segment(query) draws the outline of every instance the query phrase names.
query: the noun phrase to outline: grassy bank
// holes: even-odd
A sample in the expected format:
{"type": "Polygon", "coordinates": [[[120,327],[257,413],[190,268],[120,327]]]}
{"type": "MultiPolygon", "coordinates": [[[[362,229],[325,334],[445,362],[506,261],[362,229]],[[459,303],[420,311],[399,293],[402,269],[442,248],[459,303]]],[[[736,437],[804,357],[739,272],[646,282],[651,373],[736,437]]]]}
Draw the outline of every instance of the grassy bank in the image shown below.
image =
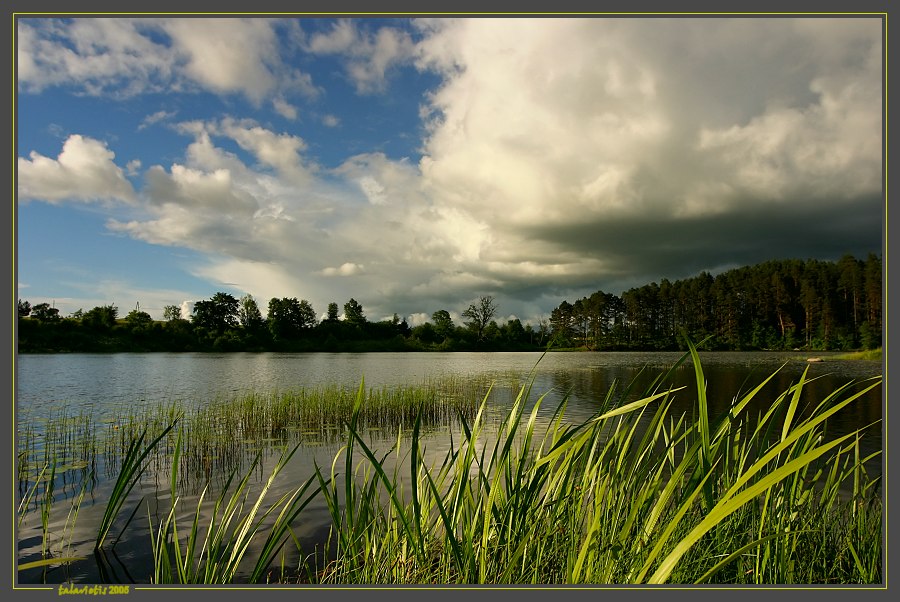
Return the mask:
{"type": "Polygon", "coordinates": [[[883,355],[882,348],[876,348],[878,349],[866,350],[832,356],[832,359],[845,360],[860,360],[883,361],[883,355]]]}
{"type": "MultiPolygon", "coordinates": [[[[647,584],[651,583],[810,584],[880,583],[883,579],[881,479],[869,477],[859,443],[860,432],[829,439],[827,421],[880,383],[880,378],[841,387],[821,399],[809,399],[805,375],[771,401],[760,415],[746,412],[771,376],[735,401],[723,416],[710,415],[701,360],[692,346],[690,353],[699,391],[692,415],[672,413],[674,397],[682,393],[667,384],[677,365],[661,376],[634,401],[620,407],[625,392],[610,390],[592,419],[572,425],[565,420],[566,400],[553,410],[550,421],[537,419],[543,402],[525,385],[499,426],[489,418],[486,392],[460,388],[461,406],[452,411],[463,434],[437,463],[426,462],[424,430],[448,414],[446,398],[360,390],[329,395],[338,409],[327,414],[340,423],[343,445],[328,465],[311,467],[311,477],[277,496],[271,492],[298,448],[287,446],[259,488],[249,487],[259,461],[227,471],[227,484],[214,499],[189,501],[178,494],[177,478],[192,461],[190,450],[223,420],[242,432],[270,436],[299,422],[307,428],[324,414],[327,403],[307,417],[296,395],[261,399],[252,396],[218,406],[207,424],[200,417],[168,414],[119,426],[117,494],[107,503],[109,522],[123,519],[121,501],[157,453],[173,478],[156,478],[158,488],[171,488],[170,507],[156,510],[151,530],[153,583],[271,582],[315,584],[647,584]],[[373,452],[364,433],[379,395],[388,398],[384,415],[388,422],[405,421],[409,430],[386,455],[373,452]],[[312,502],[324,503],[330,517],[330,536],[308,549],[293,531],[312,502]]],[[[31,492],[31,508],[49,512],[49,504],[37,478],[31,492]]],[[[111,546],[101,525],[97,548],[111,546]]],[[[46,562],[65,561],[62,552],[46,562]]]]}

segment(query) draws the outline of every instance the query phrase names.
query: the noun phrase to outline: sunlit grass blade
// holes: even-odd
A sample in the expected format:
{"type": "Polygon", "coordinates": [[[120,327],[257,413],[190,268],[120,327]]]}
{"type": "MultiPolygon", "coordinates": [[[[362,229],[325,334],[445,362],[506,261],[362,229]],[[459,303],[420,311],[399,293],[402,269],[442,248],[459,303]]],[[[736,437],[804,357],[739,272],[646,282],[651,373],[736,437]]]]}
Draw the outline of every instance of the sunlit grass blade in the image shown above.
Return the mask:
{"type": "MultiPolygon", "coordinates": [[[[697,425],[701,439],[700,462],[700,471],[704,474],[711,468],[712,460],[711,438],[709,418],[709,409],[706,390],[707,385],[698,351],[696,347],[691,340],[687,339],[688,345],[694,368],[696,382],[698,406],[697,425]]],[[[703,490],[705,506],[709,510],[713,505],[712,481],[706,480],[707,484],[703,490]]]]}
{"type": "Polygon", "coordinates": [[[794,388],[794,392],[785,417],[782,429],[781,438],[782,442],[786,439],[792,428],[794,416],[797,410],[808,371],[808,366],[802,373],[799,381],[794,388]]]}
{"type": "Polygon", "coordinates": [[[797,531],[787,533],[775,533],[756,540],[752,541],[728,555],[705,573],[698,578],[695,583],[699,584],[706,583],[724,568],[741,556],[754,549],[759,547],[768,542],[773,540],[791,535],[798,535],[797,531]]]}
{"type": "Polygon", "coordinates": [[[86,558],[84,557],[54,557],[30,562],[22,563],[17,566],[17,571],[22,571],[37,568],[47,567],[62,564],[66,564],[83,560],[86,558]]]}
{"type": "Polygon", "coordinates": [[[126,500],[129,493],[140,478],[141,474],[143,461],[159,442],[177,424],[177,419],[167,427],[146,447],[142,448],[143,443],[146,436],[146,429],[135,439],[131,441],[122,463],[119,475],[115,483],[99,527],[94,550],[101,548],[115,519],[126,500]]]}
{"type": "Polygon", "coordinates": [[[312,475],[299,487],[290,493],[290,497],[282,498],[275,506],[282,506],[282,510],[272,526],[255,563],[253,570],[250,575],[250,582],[258,581],[274,560],[277,554],[283,545],[286,534],[290,532],[291,525],[301,513],[313,500],[320,490],[314,489],[305,498],[301,497],[309,490],[317,475],[312,475]]]}
{"type": "Polygon", "coordinates": [[[777,468],[746,489],[731,496],[727,495],[714,506],[700,523],[678,543],[670,554],[661,561],[660,565],[650,578],[648,583],[665,583],[678,561],[699,538],[743,505],[768,490],[778,482],[794,473],[853,436],[850,434],[816,448],[800,457],[777,468]]]}

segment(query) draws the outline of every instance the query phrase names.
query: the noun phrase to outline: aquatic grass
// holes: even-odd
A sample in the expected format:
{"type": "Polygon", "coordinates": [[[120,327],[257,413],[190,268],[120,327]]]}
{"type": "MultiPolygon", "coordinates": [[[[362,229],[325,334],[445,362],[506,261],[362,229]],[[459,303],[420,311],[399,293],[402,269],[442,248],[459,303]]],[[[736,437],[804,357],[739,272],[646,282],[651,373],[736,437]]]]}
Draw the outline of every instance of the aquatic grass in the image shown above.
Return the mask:
{"type": "Polygon", "coordinates": [[[55,501],[54,486],[56,479],[56,463],[48,462],[44,466],[34,481],[32,488],[21,500],[18,509],[17,528],[21,528],[22,524],[26,517],[29,501],[34,498],[39,487],[44,488],[40,498],[40,517],[41,529],[40,560],[19,563],[17,567],[18,572],[36,568],[47,568],[55,565],[64,564],[84,559],[80,556],[72,556],[71,551],[71,545],[78,514],[84,499],[89,481],[84,480],[79,494],[72,499],[59,539],[58,556],[53,556],[50,526],[53,506],[55,501]]]}
{"type": "Polygon", "coordinates": [[[87,492],[90,481],[85,479],[77,496],[73,498],[64,524],[62,541],[60,547],[60,553],[72,558],[71,547],[75,532],[75,528],[80,510],[87,492]]]}
{"type": "Polygon", "coordinates": [[[47,416],[36,417],[33,421],[17,425],[17,445],[16,468],[20,496],[24,496],[32,480],[50,479],[49,472],[44,470],[45,466],[52,468],[54,480],[59,480],[50,487],[58,488],[66,495],[73,494],[86,475],[92,460],[95,456],[97,443],[92,415],[83,413],[70,417],[64,410],[59,413],[50,412],[47,416]],[[77,471],[81,471],[80,478],[72,475],[77,471]]]}
{"type": "MultiPolygon", "coordinates": [[[[417,427],[404,451],[399,440],[393,451],[395,465],[408,461],[408,481],[386,471],[384,457],[371,449],[351,416],[343,454],[344,488],[337,488],[337,455],[331,469],[332,489],[323,488],[332,515],[337,551],[316,577],[328,583],[831,583],[836,573],[843,582],[870,583],[882,578],[879,530],[880,497],[864,471],[866,460],[859,455],[859,431],[828,440],[826,421],[881,383],[877,377],[852,390],[849,382],[804,412],[800,406],[809,382],[805,374],[758,416],[750,417],[744,412],[771,377],[735,401],[723,416],[711,416],[704,399],[705,379],[695,347],[685,354],[692,359],[698,388],[697,411],[691,420],[670,415],[673,396],[683,392],[657,379],[640,399],[615,408],[616,395],[608,394],[595,418],[574,426],[561,421],[565,398],[540,438],[535,433],[538,400],[529,416],[523,410],[529,391],[525,386],[490,444],[484,437],[484,398],[473,421],[461,420],[462,439],[437,466],[426,466],[417,427]],[[855,529],[835,528],[836,516],[854,524],[855,529]],[[829,558],[842,558],[839,571],[826,566],[829,558]],[[853,484],[849,499],[838,493],[850,480],[853,484]]],[[[361,391],[355,408],[363,406],[361,391]]]]}
{"type": "MultiPolygon", "coordinates": [[[[41,469],[34,481],[32,486],[22,497],[19,503],[17,512],[18,516],[17,526],[21,527],[28,513],[28,508],[31,502],[35,498],[39,485],[44,481],[44,475],[50,468],[50,464],[46,463],[41,469]]],[[[24,481],[20,480],[20,488],[23,482],[27,486],[28,481],[24,481]]]]}
{"type": "Polygon", "coordinates": [[[47,480],[43,482],[43,493],[41,503],[41,530],[42,534],[41,557],[46,558],[49,553],[49,530],[50,514],[54,499],[54,485],[56,481],[56,461],[54,457],[48,464],[50,471],[47,480]]]}
{"type": "MultiPolygon", "coordinates": [[[[198,495],[204,488],[223,489],[228,473],[248,468],[257,452],[266,458],[277,452],[277,448],[311,440],[310,431],[325,445],[335,445],[343,434],[337,416],[350,414],[354,397],[341,387],[323,387],[281,393],[249,394],[186,408],[174,403],[134,407],[134,411],[97,421],[89,412],[67,417],[65,408],[19,425],[17,468],[19,483],[18,527],[22,527],[26,516],[36,510],[41,520],[41,542],[46,555],[50,526],[56,511],[52,501],[61,494],[83,500],[79,490],[96,486],[98,476],[113,483],[113,491],[97,530],[95,549],[100,548],[139,480],[152,487],[164,478],[176,495],[198,495]],[[162,433],[153,445],[143,446],[151,433],[162,433]]],[[[413,416],[405,405],[432,409],[421,412],[421,418],[433,428],[450,414],[473,404],[467,392],[484,385],[482,381],[465,382],[457,378],[430,382],[419,386],[373,389],[368,395],[366,414],[367,428],[385,428],[393,422],[413,416]]],[[[136,503],[130,516],[124,516],[120,538],[140,507],[136,503]]],[[[259,479],[264,480],[260,464],[255,464],[259,479]]],[[[72,519],[78,514],[69,509],[72,519]]]]}
{"type": "MultiPolygon", "coordinates": [[[[819,399],[811,399],[808,373],[751,414],[772,374],[736,397],[721,415],[710,415],[700,355],[690,344],[687,354],[640,391],[634,381],[620,390],[617,382],[597,404],[595,417],[574,424],[565,417],[569,397],[564,396],[547,418],[545,393],[532,402],[531,376],[506,404],[489,383],[457,384],[451,390],[335,388],[237,396],[183,412],[174,405],[141,409],[109,424],[93,445],[103,453],[105,469],[119,475],[96,539],[98,550],[139,480],[168,493],[171,504],[156,525],[149,515],[154,583],[221,583],[301,580],[321,584],[454,583],[517,584],[614,583],[878,583],[883,577],[880,479],[870,477],[867,467],[881,452],[863,455],[860,444],[863,428],[838,438],[829,435],[828,422],[882,382],[880,378],[845,385],[819,399]],[[319,437],[339,446],[328,469],[315,464],[310,479],[268,502],[274,481],[299,447],[319,437]],[[312,502],[324,503],[331,517],[331,535],[304,551],[293,527],[312,502]],[[667,384],[674,371],[690,359],[698,395],[693,411],[674,415],[675,399],[692,392],[667,384]],[[448,452],[430,465],[426,432],[438,424],[450,424],[448,452]],[[177,519],[194,486],[202,487],[185,522],[177,519]],[[294,573],[285,568],[287,556],[302,558],[294,573]],[[268,456],[275,458],[272,470],[262,469],[268,456]],[[145,446],[148,433],[161,433],[145,446]],[[396,432],[392,445],[383,437],[396,432]]],[[[25,443],[18,460],[40,470],[34,459],[50,453],[32,440],[25,443]]],[[[39,496],[38,477],[33,487],[21,483],[20,521],[39,496]]],[[[52,466],[76,466],[66,452],[52,466]]],[[[58,432],[53,439],[76,441],[58,432]]]]}
{"type": "Polygon", "coordinates": [[[844,360],[858,360],[881,361],[883,360],[883,351],[881,347],[878,348],[829,356],[829,359],[844,360]]]}
{"type": "Polygon", "coordinates": [[[138,437],[130,441],[121,464],[120,470],[107,504],[106,509],[100,523],[95,544],[95,551],[102,547],[116,518],[127,499],[128,495],[140,479],[144,470],[144,461],[147,456],[166,435],[170,431],[174,428],[177,422],[172,422],[145,447],[143,443],[147,435],[147,429],[143,430],[138,437]]]}
{"type": "Polygon", "coordinates": [[[167,517],[156,529],[150,524],[154,562],[153,583],[183,583],[226,584],[236,580],[246,554],[254,540],[268,527],[268,533],[249,573],[250,582],[256,582],[262,577],[288,539],[292,523],[315,496],[315,489],[308,493],[315,477],[310,477],[305,483],[282,496],[265,509],[263,503],[275,480],[297,450],[297,445],[281,455],[249,510],[244,512],[250,493],[249,483],[260,456],[231,490],[229,485],[237,475],[233,472],[228,478],[228,482],[215,501],[207,528],[200,525],[205,491],[199,498],[193,518],[184,538],[180,536],[175,516],[179,500],[175,497],[167,517]],[[268,518],[278,512],[270,526],[268,518]]]}
{"type": "MultiPolygon", "coordinates": [[[[340,422],[351,415],[355,394],[345,387],[328,386],[287,392],[249,393],[229,399],[218,399],[186,411],[179,430],[184,438],[180,468],[187,478],[183,480],[202,484],[205,480],[243,467],[252,456],[252,447],[268,448],[274,444],[313,441],[330,445],[339,443],[342,436],[340,422]]],[[[420,386],[373,389],[367,392],[366,403],[358,420],[368,430],[389,429],[411,424],[414,417],[415,408],[422,408],[422,423],[435,426],[453,419],[457,410],[471,411],[472,398],[459,392],[462,387],[447,380],[420,386]],[[447,391],[453,385],[457,390],[447,391]]],[[[170,420],[168,408],[155,408],[116,424],[117,443],[109,451],[109,465],[115,472],[117,459],[140,428],[148,424],[159,427],[170,420]]],[[[167,465],[176,433],[172,433],[166,446],[160,446],[157,451],[161,467],[167,465]]],[[[479,385],[470,383],[469,389],[479,385]]]]}
{"type": "MultiPolygon", "coordinates": [[[[182,436],[179,482],[201,487],[211,479],[220,479],[234,469],[242,469],[253,457],[254,448],[267,449],[273,445],[310,441],[334,446],[342,440],[341,421],[350,416],[356,392],[345,387],[325,386],[283,392],[249,393],[190,406],[172,403],[138,407],[119,416],[97,421],[89,413],[69,418],[63,414],[38,417],[19,425],[17,468],[21,496],[25,495],[29,481],[55,454],[57,468],[66,480],[70,470],[82,469],[82,479],[92,470],[96,476],[112,480],[118,478],[131,445],[144,431],[155,432],[163,430],[179,415],[178,427],[150,451],[144,477],[167,474],[176,438],[182,436]]],[[[359,424],[372,432],[392,431],[399,426],[408,432],[416,413],[420,413],[423,427],[433,428],[454,420],[457,412],[472,413],[477,392],[486,386],[484,379],[465,380],[458,377],[448,377],[426,382],[419,386],[384,387],[367,391],[367,403],[360,411],[359,424]]],[[[76,479],[69,484],[75,493],[81,481],[76,479]]]]}

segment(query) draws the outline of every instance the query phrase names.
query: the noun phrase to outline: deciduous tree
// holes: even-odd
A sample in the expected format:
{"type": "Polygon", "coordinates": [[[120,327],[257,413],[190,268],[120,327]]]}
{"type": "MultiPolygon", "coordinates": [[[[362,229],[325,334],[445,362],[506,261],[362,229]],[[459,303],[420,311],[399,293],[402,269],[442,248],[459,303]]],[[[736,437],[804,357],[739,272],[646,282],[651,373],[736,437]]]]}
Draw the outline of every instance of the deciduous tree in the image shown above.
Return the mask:
{"type": "Polygon", "coordinates": [[[306,299],[299,301],[295,298],[272,298],[268,306],[268,322],[270,331],[277,340],[290,340],[298,338],[304,330],[312,329],[316,323],[315,311],[306,299]]]}
{"type": "Polygon", "coordinates": [[[220,335],[228,328],[232,328],[238,326],[238,313],[239,301],[232,295],[222,292],[218,292],[209,300],[203,300],[195,303],[192,319],[193,323],[209,331],[220,335]]]}
{"type": "Polygon", "coordinates": [[[180,306],[176,305],[165,305],[163,312],[163,317],[165,321],[171,321],[179,319],[182,319],[182,314],[180,306]]]}
{"type": "Polygon", "coordinates": [[[251,294],[247,294],[240,298],[238,314],[238,320],[242,327],[249,331],[254,331],[258,329],[263,325],[264,321],[256,301],[251,294]]]}
{"type": "Polygon", "coordinates": [[[97,330],[109,330],[114,326],[118,317],[118,307],[108,303],[107,305],[94,307],[83,315],[82,320],[82,324],[90,328],[97,330]]]}
{"type": "Polygon", "coordinates": [[[338,313],[339,309],[337,302],[330,302],[327,308],[327,312],[326,321],[331,322],[337,322],[339,317],[338,313]]]}
{"type": "Polygon", "coordinates": [[[469,320],[466,325],[476,333],[478,341],[483,341],[486,328],[496,313],[497,309],[493,296],[481,296],[477,304],[471,304],[461,315],[469,320]]]}
{"type": "Polygon", "coordinates": [[[454,327],[450,314],[447,310],[442,309],[432,313],[432,319],[434,323],[434,334],[441,339],[446,338],[452,334],[454,327]]]}
{"type": "Polygon", "coordinates": [[[136,309],[129,312],[126,316],[125,320],[127,328],[133,333],[142,333],[148,330],[153,325],[153,320],[149,313],[136,309]]]}
{"type": "Polygon", "coordinates": [[[344,304],[344,319],[347,323],[360,326],[366,323],[366,317],[365,317],[362,305],[352,298],[348,302],[344,304]]]}

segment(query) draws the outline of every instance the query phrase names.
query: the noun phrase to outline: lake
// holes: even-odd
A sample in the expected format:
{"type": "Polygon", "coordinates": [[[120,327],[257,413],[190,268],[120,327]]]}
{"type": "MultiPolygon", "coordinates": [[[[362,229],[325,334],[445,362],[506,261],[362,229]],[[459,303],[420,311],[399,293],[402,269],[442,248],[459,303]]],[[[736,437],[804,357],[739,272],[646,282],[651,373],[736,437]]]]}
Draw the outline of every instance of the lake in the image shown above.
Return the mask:
{"type": "MultiPolygon", "coordinates": [[[[202,408],[204,404],[253,392],[270,393],[334,385],[373,388],[417,385],[453,377],[482,378],[497,383],[498,395],[490,400],[496,417],[502,414],[520,384],[533,372],[532,398],[547,394],[538,417],[539,425],[548,423],[558,402],[568,393],[567,418],[578,423],[597,413],[598,403],[615,384],[618,390],[634,380],[639,392],[683,356],[679,352],[574,353],[541,353],[310,353],[302,354],[268,353],[43,354],[18,356],[16,368],[16,426],[28,423],[39,427],[47,414],[89,414],[100,423],[137,409],[175,402],[183,407],[202,408]]],[[[773,372],[781,370],[760,396],[761,408],[794,383],[808,370],[807,402],[815,403],[846,383],[882,374],[882,362],[832,360],[830,354],[817,354],[825,361],[808,364],[806,354],[757,352],[701,353],[712,415],[727,410],[734,397],[747,392],[773,372]]],[[[136,528],[116,546],[113,560],[99,561],[91,555],[93,539],[92,523],[102,515],[110,482],[95,474],[96,480],[84,502],[71,538],[72,554],[88,557],[67,567],[22,571],[19,583],[97,582],[101,581],[146,583],[149,558],[148,528],[136,528]]],[[[836,436],[880,420],[884,411],[881,386],[829,421],[829,431],[836,436]]],[[[301,448],[284,474],[283,492],[308,477],[313,462],[327,467],[340,449],[339,440],[301,448]]],[[[325,507],[312,505],[295,531],[300,541],[310,546],[324,538],[329,518],[325,507]]],[[[19,562],[40,559],[41,524],[37,517],[29,517],[17,530],[19,562]]],[[[671,384],[686,387],[675,396],[674,412],[693,413],[696,402],[694,369],[689,361],[676,370],[671,384]]],[[[431,431],[427,437],[429,453],[437,459],[449,448],[449,436],[460,436],[456,427],[431,431]]],[[[882,449],[880,423],[862,441],[864,454],[882,449]]],[[[388,450],[397,434],[369,432],[373,446],[388,450]]],[[[60,482],[58,506],[78,493],[72,482],[60,482]]],[[[60,532],[66,529],[65,511],[50,524],[60,532]]],[[[149,491],[133,492],[128,511],[149,491]]],[[[880,459],[873,471],[880,475],[880,459]]]]}

